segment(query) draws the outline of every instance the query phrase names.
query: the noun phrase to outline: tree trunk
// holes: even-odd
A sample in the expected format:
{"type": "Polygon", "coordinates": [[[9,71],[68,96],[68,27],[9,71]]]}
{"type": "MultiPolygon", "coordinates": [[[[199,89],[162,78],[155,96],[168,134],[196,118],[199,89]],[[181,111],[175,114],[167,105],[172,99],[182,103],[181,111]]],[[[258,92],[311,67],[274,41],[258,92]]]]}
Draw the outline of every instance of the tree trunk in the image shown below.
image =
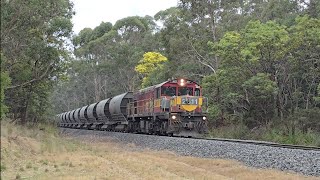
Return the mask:
{"type": "Polygon", "coordinates": [[[23,112],[22,113],[21,122],[22,124],[26,124],[28,117],[28,110],[29,104],[31,99],[30,99],[32,94],[33,88],[33,83],[31,83],[29,87],[25,101],[25,107],[23,112]]]}

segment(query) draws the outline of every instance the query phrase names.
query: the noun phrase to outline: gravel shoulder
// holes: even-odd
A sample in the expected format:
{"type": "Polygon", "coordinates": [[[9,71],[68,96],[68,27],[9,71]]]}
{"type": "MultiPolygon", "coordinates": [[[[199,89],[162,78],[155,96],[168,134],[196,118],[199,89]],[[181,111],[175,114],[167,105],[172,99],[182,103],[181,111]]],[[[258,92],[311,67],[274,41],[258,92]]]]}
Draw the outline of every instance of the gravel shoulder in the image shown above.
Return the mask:
{"type": "Polygon", "coordinates": [[[61,128],[61,134],[71,137],[84,138],[101,139],[105,138],[113,141],[127,144],[131,144],[134,146],[127,146],[133,148],[130,150],[139,150],[148,149],[160,151],[170,151],[183,156],[191,156],[205,158],[213,158],[237,160],[251,167],[262,168],[269,168],[276,169],[288,172],[296,172],[305,175],[319,177],[320,175],[320,151],[302,150],[290,149],[275,147],[271,147],[248,144],[235,143],[196,139],[159,136],[155,136],[138,134],[134,134],[100,131],[96,131],[61,128]]]}

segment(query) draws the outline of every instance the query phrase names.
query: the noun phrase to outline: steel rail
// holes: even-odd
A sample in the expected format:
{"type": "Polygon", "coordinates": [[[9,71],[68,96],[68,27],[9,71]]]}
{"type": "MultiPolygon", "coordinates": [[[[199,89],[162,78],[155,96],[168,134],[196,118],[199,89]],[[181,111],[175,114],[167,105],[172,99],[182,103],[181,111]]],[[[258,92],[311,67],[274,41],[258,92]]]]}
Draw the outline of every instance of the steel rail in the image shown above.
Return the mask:
{"type": "Polygon", "coordinates": [[[277,147],[284,148],[294,149],[309,150],[320,151],[320,147],[314,146],[295,145],[291,144],[283,144],[272,142],[262,141],[248,140],[234,139],[216,138],[201,138],[191,137],[194,139],[210,140],[226,142],[231,142],[235,143],[248,144],[258,145],[265,146],[277,147]]]}

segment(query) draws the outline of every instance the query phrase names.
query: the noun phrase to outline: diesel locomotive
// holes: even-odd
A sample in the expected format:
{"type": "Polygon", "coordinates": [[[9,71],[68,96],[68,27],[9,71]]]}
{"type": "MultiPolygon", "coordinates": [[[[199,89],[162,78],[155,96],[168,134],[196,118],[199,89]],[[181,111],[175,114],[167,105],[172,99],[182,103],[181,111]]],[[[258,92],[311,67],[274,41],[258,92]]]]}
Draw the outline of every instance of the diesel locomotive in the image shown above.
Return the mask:
{"type": "Polygon", "coordinates": [[[176,79],[172,79],[156,85],[145,88],[135,92],[127,92],[77,109],[59,114],[57,116],[60,127],[85,129],[102,130],[138,133],[157,134],[162,135],[196,137],[201,136],[207,132],[207,118],[206,114],[207,106],[207,102],[206,98],[202,96],[202,89],[200,85],[193,81],[181,77],[176,79]]]}

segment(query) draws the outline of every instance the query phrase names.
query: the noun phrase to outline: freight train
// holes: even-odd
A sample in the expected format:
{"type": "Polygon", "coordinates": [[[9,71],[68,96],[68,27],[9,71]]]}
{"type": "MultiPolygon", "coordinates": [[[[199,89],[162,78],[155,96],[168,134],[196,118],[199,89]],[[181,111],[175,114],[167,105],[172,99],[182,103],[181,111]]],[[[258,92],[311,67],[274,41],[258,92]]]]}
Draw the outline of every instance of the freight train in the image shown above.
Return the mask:
{"type": "Polygon", "coordinates": [[[207,102],[206,98],[202,96],[202,89],[200,85],[193,81],[182,78],[177,78],[166,81],[162,83],[139,90],[135,92],[127,92],[86,106],[70,111],[62,113],[57,115],[60,127],[71,128],[99,130],[115,131],[135,133],[142,133],[175,136],[198,137],[206,134],[208,130],[206,110],[207,110],[207,102]]]}

